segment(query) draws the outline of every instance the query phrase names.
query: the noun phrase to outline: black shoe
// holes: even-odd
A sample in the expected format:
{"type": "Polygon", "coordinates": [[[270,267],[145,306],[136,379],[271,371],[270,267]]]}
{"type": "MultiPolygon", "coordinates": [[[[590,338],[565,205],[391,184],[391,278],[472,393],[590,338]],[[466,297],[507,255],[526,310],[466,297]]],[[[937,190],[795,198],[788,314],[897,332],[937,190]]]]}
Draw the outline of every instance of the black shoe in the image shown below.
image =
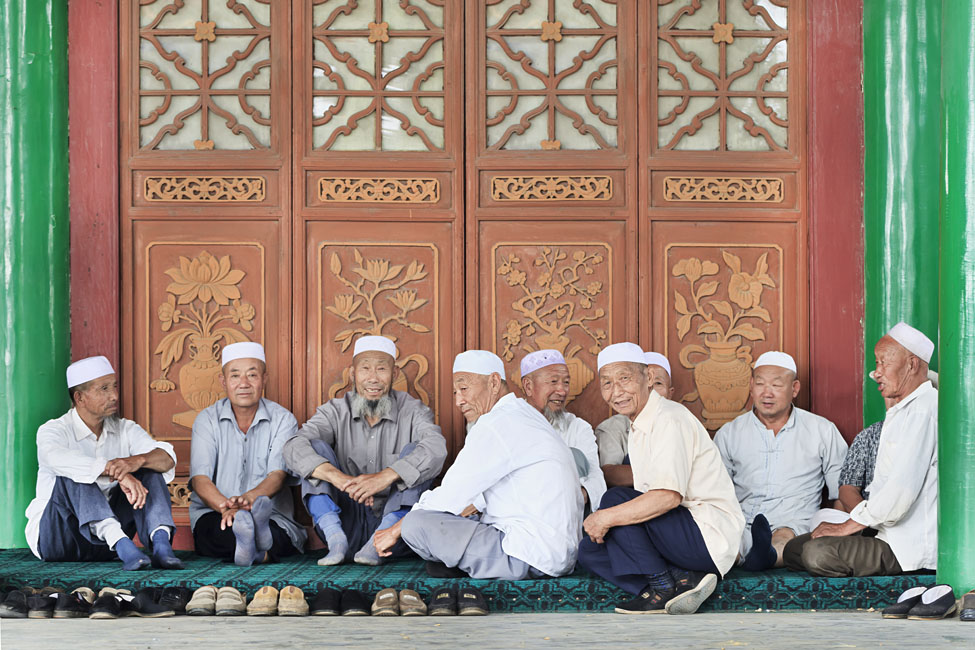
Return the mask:
{"type": "Polygon", "coordinates": [[[883,618],[888,619],[905,619],[912,608],[920,602],[922,594],[930,587],[924,586],[919,586],[908,589],[899,596],[897,602],[883,609],[881,613],[883,618]]]}
{"type": "Polygon", "coordinates": [[[961,621],[971,622],[975,620],[975,589],[963,595],[961,599],[960,609],[960,613],[959,617],[961,621]]]}
{"type": "Polygon", "coordinates": [[[89,619],[117,619],[121,614],[121,606],[119,596],[115,593],[111,593],[103,591],[94,602],[90,610],[89,619]]]}
{"type": "Polygon", "coordinates": [[[27,596],[22,589],[14,589],[8,593],[0,607],[0,618],[7,618],[18,619],[27,618],[28,614],[27,596]]]}
{"type": "Polygon", "coordinates": [[[44,619],[52,617],[58,594],[49,594],[47,595],[32,595],[27,597],[28,614],[28,618],[35,619],[44,619]]]}
{"type": "Polygon", "coordinates": [[[433,616],[452,616],[458,614],[458,602],[456,585],[444,585],[434,591],[428,604],[428,615],[433,616]]]}
{"type": "Polygon", "coordinates": [[[922,594],[920,601],[907,613],[907,618],[911,620],[939,620],[950,616],[957,610],[957,603],[950,585],[942,584],[930,588],[922,594]]]}
{"type": "Polygon", "coordinates": [[[654,614],[665,613],[665,607],[667,602],[673,598],[675,594],[675,590],[670,590],[661,593],[649,588],[647,588],[634,598],[619,604],[615,609],[615,613],[626,614],[654,614]]]}
{"type": "Polygon", "coordinates": [[[178,614],[185,614],[186,605],[192,596],[192,591],[188,588],[179,586],[169,587],[164,588],[156,602],[171,609],[178,614]]]}
{"type": "Polygon", "coordinates": [[[349,589],[341,591],[340,604],[341,616],[370,616],[371,600],[359,591],[349,589]]]}
{"type": "Polygon", "coordinates": [[[488,607],[487,602],[483,594],[477,589],[468,585],[467,587],[461,587],[458,591],[457,603],[459,616],[469,616],[473,615],[482,616],[488,614],[488,607]]]}
{"type": "Polygon", "coordinates": [[[121,611],[123,615],[147,618],[157,618],[174,616],[175,612],[171,607],[154,602],[152,588],[142,590],[131,600],[125,597],[121,597],[121,611]]]}
{"type": "Polygon", "coordinates": [[[78,618],[88,617],[92,606],[82,595],[77,592],[73,592],[69,594],[58,594],[53,612],[53,618],[57,619],[78,618]]]}
{"type": "Polygon", "coordinates": [[[701,605],[713,592],[717,584],[717,576],[714,574],[684,570],[674,567],[669,570],[675,581],[675,595],[664,604],[666,613],[675,615],[690,614],[695,613],[701,605]]]}
{"type": "Polygon", "coordinates": [[[467,573],[456,567],[447,567],[444,563],[436,561],[426,561],[425,566],[426,572],[432,577],[440,579],[465,578],[469,577],[467,573]]]}
{"type": "Polygon", "coordinates": [[[341,593],[337,589],[329,588],[322,588],[311,601],[310,614],[316,616],[337,616],[341,614],[341,593]]]}

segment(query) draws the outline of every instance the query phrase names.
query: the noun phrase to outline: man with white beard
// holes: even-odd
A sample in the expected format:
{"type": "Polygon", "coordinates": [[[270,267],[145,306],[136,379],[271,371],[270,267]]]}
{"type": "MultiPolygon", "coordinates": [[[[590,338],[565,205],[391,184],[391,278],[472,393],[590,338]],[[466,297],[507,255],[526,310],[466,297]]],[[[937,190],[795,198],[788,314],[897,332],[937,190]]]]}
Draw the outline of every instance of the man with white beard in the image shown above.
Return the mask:
{"type": "MultiPolygon", "coordinates": [[[[351,371],[354,388],[341,398],[333,399],[321,406],[284,447],[284,459],[289,470],[301,478],[302,499],[315,524],[316,531],[328,547],[328,554],[318,561],[323,566],[341,564],[353,550],[354,562],[377,566],[381,561],[372,541],[376,530],[390,527],[399,521],[439,474],[447,454],[445,441],[430,409],[419,400],[405,393],[391,389],[396,373],[395,359],[397,352],[394,342],[383,336],[362,336],[355,343],[351,371]]],[[[409,549],[403,543],[392,551],[393,556],[410,555],[409,549]]]]}

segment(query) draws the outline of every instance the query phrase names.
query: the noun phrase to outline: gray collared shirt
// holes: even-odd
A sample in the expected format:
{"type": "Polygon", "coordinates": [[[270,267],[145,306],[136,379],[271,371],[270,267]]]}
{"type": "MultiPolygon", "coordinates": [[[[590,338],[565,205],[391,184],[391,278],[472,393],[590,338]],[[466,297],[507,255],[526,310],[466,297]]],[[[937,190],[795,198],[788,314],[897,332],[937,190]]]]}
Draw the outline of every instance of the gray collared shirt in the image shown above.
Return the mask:
{"type": "MultiPolygon", "coordinates": [[[[246,434],[238,427],[229,399],[224,398],[199,413],[194,422],[191,445],[190,477],[204,476],[213,481],[216,487],[225,497],[238,496],[256,487],[273,471],[286,469],[282,454],[283,445],[297,432],[297,421],[290,411],[270,400],[261,398],[255,417],[246,434]]],[[[298,549],[303,549],[307,533],[294,521],[293,502],[290,490],[285,487],[272,497],[273,508],[271,519],[284,529],[298,549]]],[[[214,511],[193,491],[189,509],[192,528],[203,514],[214,511]]]]}
{"type": "MultiPolygon", "coordinates": [[[[391,487],[402,490],[434,478],[439,474],[447,455],[446,443],[439,426],[435,424],[432,411],[419,400],[405,393],[393,390],[389,392],[393,403],[389,413],[374,426],[370,426],[364,417],[354,416],[352,406],[353,391],[323,404],[284,447],[284,459],[289,470],[314,484],[317,480],[310,477],[315,468],[328,461],[315,452],[311,444],[311,440],[321,440],[333,448],[343,471],[353,476],[376,473],[390,467],[402,478],[391,487]],[[408,443],[416,443],[415,449],[399,459],[401,451],[408,443]]],[[[389,492],[382,492],[374,496],[374,511],[381,512],[389,492]]]]}

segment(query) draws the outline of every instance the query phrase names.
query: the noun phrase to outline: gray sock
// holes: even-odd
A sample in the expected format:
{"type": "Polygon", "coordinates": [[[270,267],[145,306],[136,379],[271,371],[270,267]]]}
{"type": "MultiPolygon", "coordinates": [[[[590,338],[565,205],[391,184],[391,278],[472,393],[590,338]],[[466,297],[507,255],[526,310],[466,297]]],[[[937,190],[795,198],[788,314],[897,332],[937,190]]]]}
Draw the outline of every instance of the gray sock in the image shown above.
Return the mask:
{"type": "Polygon", "coordinates": [[[331,566],[340,564],[344,562],[349,549],[348,541],[343,529],[337,512],[330,512],[321,516],[315,524],[327,545],[328,549],[327,555],[317,561],[320,566],[331,566]]]}
{"type": "Polygon", "coordinates": [[[255,500],[251,507],[250,512],[253,518],[255,527],[255,539],[257,550],[263,552],[270,550],[273,543],[273,538],[270,527],[270,518],[272,513],[273,507],[271,500],[266,496],[261,496],[255,500]]]}
{"type": "Polygon", "coordinates": [[[236,540],[236,547],[234,560],[236,565],[245,567],[250,566],[254,563],[257,558],[258,554],[255,541],[255,527],[254,520],[250,512],[241,510],[236,513],[232,527],[236,540]]]}

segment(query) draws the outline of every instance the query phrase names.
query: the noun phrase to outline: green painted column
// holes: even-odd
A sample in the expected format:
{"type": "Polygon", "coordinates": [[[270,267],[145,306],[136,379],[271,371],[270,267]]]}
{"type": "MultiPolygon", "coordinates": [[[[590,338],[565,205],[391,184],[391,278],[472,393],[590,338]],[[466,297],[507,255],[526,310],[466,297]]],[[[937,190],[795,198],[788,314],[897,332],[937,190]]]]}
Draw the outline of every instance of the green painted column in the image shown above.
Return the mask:
{"type": "Polygon", "coordinates": [[[975,35],[972,30],[975,19],[975,0],[945,0],[942,49],[943,71],[944,151],[941,215],[939,371],[939,538],[938,581],[951,584],[958,595],[975,587],[975,414],[975,286],[975,35]]]}
{"type": "MultiPolygon", "coordinates": [[[[939,237],[941,110],[940,80],[941,0],[864,0],[864,97],[865,161],[864,195],[865,245],[865,364],[867,372],[874,368],[873,345],[893,325],[902,319],[935,339],[937,334],[938,286],[937,256],[939,237]]],[[[874,383],[865,376],[864,397],[864,419],[867,424],[884,418],[884,406],[874,383]]]]}
{"type": "Polygon", "coordinates": [[[5,0],[0,3],[0,168],[4,174],[0,186],[0,353],[0,481],[5,500],[0,511],[0,548],[25,547],[25,509],[34,495],[37,468],[35,439],[38,426],[48,419],[62,415],[68,404],[64,373],[69,360],[69,268],[67,50],[67,0],[5,0]]]}

